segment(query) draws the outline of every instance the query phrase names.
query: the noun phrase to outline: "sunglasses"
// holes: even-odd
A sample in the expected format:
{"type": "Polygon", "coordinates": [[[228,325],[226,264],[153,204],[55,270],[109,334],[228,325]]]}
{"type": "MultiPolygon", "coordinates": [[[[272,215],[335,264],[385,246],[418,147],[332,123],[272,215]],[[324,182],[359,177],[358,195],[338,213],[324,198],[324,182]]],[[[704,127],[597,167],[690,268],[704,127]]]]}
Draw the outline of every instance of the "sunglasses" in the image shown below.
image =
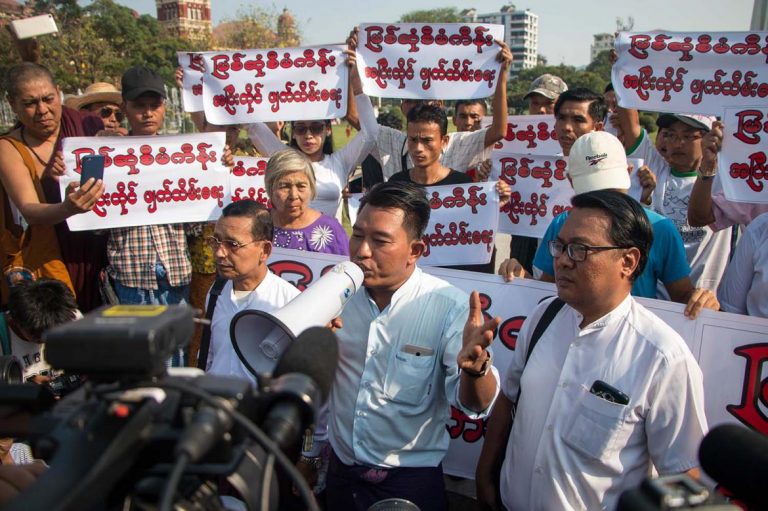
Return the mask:
{"type": "Polygon", "coordinates": [[[313,124],[308,126],[304,125],[293,126],[293,132],[297,135],[301,136],[305,135],[310,130],[313,136],[318,136],[325,132],[326,128],[324,124],[313,124]]]}
{"type": "Polygon", "coordinates": [[[124,118],[124,115],[122,111],[116,108],[102,107],[100,111],[100,115],[102,119],[106,119],[113,115],[114,115],[118,122],[122,122],[124,118]]]}

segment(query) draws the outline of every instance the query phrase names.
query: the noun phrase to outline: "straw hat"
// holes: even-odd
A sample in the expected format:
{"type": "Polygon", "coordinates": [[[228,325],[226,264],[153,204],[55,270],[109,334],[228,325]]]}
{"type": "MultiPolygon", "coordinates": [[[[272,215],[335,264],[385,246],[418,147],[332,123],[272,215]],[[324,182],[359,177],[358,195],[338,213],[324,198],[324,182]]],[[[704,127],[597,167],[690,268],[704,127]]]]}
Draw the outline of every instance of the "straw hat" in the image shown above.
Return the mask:
{"type": "Polygon", "coordinates": [[[118,105],[122,103],[122,98],[121,93],[114,85],[104,82],[97,82],[88,86],[83,94],[79,96],[71,96],[64,101],[64,105],[73,109],[78,110],[84,106],[94,103],[101,102],[113,103],[118,105]]]}

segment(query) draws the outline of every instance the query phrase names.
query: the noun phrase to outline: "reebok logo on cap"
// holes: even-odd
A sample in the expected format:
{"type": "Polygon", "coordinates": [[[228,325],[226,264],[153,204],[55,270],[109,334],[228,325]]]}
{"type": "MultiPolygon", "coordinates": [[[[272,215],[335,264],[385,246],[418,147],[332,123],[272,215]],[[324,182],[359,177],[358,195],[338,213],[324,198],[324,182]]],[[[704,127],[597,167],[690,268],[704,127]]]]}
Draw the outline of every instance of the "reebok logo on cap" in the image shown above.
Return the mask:
{"type": "Polygon", "coordinates": [[[601,154],[593,155],[589,156],[589,155],[585,157],[585,160],[590,163],[588,164],[591,166],[595,166],[599,163],[607,158],[607,153],[603,153],[601,154]]]}

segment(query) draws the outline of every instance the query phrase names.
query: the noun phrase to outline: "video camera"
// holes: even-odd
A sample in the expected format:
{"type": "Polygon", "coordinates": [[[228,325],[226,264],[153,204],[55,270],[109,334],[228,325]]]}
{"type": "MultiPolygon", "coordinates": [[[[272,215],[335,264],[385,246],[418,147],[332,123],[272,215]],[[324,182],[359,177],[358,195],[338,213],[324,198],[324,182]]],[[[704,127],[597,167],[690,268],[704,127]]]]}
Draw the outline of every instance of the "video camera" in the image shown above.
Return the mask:
{"type": "Polygon", "coordinates": [[[28,384],[0,386],[0,436],[30,440],[38,455],[49,462],[51,468],[4,510],[172,509],[175,504],[191,510],[224,509],[218,495],[232,492],[252,510],[272,510],[278,507],[275,467],[279,466],[292,480],[309,509],[318,509],[311,491],[282,449],[300,442],[302,432],[312,424],[321,403],[327,398],[339,354],[334,334],[325,328],[309,328],[289,346],[271,376],[260,379],[258,391],[245,379],[201,374],[199,370],[187,369],[188,375],[168,376],[165,365],[170,356],[192,336],[193,310],[185,306],[115,306],[100,309],[77,321],[52,329],[45,336],[47,361],[55,368],[85,376],[87,382],[77,391],[56,402],[45,388],[28,384]]]}

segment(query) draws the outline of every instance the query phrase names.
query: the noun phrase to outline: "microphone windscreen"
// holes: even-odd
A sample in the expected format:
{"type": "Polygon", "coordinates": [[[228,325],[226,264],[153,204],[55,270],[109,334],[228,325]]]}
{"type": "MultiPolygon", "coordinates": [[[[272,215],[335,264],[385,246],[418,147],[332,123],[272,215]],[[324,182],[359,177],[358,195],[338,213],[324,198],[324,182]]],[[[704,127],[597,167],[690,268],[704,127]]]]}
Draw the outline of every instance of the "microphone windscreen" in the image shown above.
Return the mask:
{"type": "Polygon", "coordinates": [[[299,373],[309,376],[317,385],[321,393],[323,403],[327,400],[332,385],[334,380],[338,361],[338,342],[335,335],[330,329],[323,327],[311,327],[299,335],[295,341],[291,343],[276,366],[273,376],[277,377],[290,373],[299,373]]]}
{"type": "Polygon", "coordinates": [[[735,498],[759,509],[765,509],[768,492],[768,437],[742,426],[730,424],[714,427],[704,438],[699,449],[699,458],[702,468],[710,477],[730,491],[735,498]]]}

